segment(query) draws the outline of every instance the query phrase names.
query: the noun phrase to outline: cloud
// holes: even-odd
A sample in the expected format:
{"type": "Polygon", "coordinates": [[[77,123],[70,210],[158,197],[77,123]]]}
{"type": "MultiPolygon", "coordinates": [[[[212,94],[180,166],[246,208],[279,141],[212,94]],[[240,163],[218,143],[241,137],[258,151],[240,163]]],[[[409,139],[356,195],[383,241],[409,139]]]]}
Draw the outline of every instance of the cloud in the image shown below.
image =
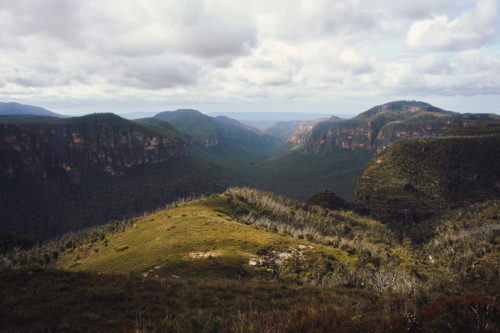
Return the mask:
{"type": "Polygon", "coordinates": [[[497,0],[479,0],[476,7],[464,13],[455,19],[450,21],[446,15],[434,15],[430,18],[417,21],[412,24],[407,34],[406,44],[410,49],[429,48],[448,50],[461,50],[480,47],[492,40],[497,35],[496,27],[500,19],[497,0]]]}
{"type": "Polygon", "coordinates": [[[336,1],[322,0],[282,0],[278,1],[261,1],[257,7],[256,19],[258,23],[259,34],[266,37],[289,40],[297,40],[313,38],[322,38],[342,33],[353,34],[362,33],[371,30],[376,27],[377,23],[376,15],[377,11],[372,2],[367,0],[340,0],[336,1]]]}
{"type": "Polygon", "coordinates": [[[347,49],[342,51],[340,55],[340,59],[342,62],[351,73],[356,75],[366,73],[373,71],[373,67],[367,57],[363,55],[352,49],[347,49]]]}
{"type": "Polygon", "coordinates": [[[208,105],[212,103],[247,103],[301,105],[302,101],[326,105],[338,101],[359,100],[366,97],[392,100],[398,97],[478,95],[483,94],[500,95],[500,63],[497,34],[500,26],[498,2],[494,0],[444,0],[440,1],[422,0],[388,1],[356,0],[253,0],[238,2],[223,0],[143,0],[66,0],[0,0],[0,100],[54,100],[54,105],[81,103],[95,108],[97,102],[123,108],[133,105],[158,105],[175,101],[177,108],[193,104],[208,105]]]}
{"type": "Polygon", "coordinates": [[[452,9],[454,9],[461,5],[464,2],[460,0],[442,0],[438,1],[434,0],[405,0],[403,1],[395,1],[394,8],[395,14],[408,18],[417,19],[421,19],[429,16],[433,14],[452,9]]]}
{"type": "Polygon", "coordinates": [[[436,74],[434,75],[443,74],[449,74],[451,70],[451,67],[446,57],[441,55],[433,54],[426,54],[417,59],[414,64],[414,69],[419,72],[427,74],[436,74]]]}
{"type": "Polygon", "coordinates": [[[182,60],[174,61],[167,59],[163,59],[160,57],[153,57],[147,61],[139,63],[137,62],[129,62],[125,61],[121,64],[117,66],[117,73],[108,79],[113,84],[152,90],[155,90],[180,86],[187,86],[195,84],[199,80],[201,73],[201,67],[193,62],[187,62],[182,60]]]}

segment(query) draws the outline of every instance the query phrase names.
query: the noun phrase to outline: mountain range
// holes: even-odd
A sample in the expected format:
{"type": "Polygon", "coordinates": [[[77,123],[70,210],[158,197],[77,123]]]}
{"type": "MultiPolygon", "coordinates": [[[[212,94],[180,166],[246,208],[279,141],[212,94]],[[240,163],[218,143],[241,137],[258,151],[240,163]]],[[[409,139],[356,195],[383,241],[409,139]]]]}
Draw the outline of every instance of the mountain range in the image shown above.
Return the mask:
{"type": "Polygon", "coordinates": [[[4,102],[0,102],[0,115],[25,115],[46,116],[55,117],[59,118],[64,116],[48,110],[40,107],[28,105],[21,104],[13,102],[6,103],[4,102]]]}
{"type": "Polygon", "coordinates": [[[243,125],[239,121],[224,116],[212,117],[195,110],[184,109],[159,113],[152,118],[144,118],[132,121],[112,114],[93,114],[81,117],[60,119],[43,116],[15,115],[0,116],[0,193],[3,218],[0,227],[5,230],[47,237],[133,214],[167,203],[179,197],[219,191],[231,186],[250,186],[305,201],[312,194],[327,187],[349,202],[370,157],[393,141],[411,137],[436,136],[450,129],[500,122],[500,117],[492,114],[460,114],[439,109],[423,102],[399,101],[375,107],[353,118],[347,120],[336,117],[294,123],[295,130],[286,125],[274,135],[243,125]],[[92,214],[87,213],[89,207],[93,207],[92,214]],[[74,213],[68,218],[68,210],[74,213]],[[52,196],[44,195],[49,190],[52,196]]]}
{"type": "Polygon", "coordinates": [[[500,304],[495,296],[500,292],[499,263],[500,198],[498,190],[499,160],[498,148],[500,125],[455,129],[442,136],[401,140],[373,156],[359,183],[354,200],[350,205],[327,190],[312,195],[306,204],[267,192],[245,188],[231,188],[204,198],[180,200],[148,213],[94,227],[43,242],[6,234],[1,235],[12,247],[0,253],[0,282],[4,295],[0,301],[5,314],[0,326],[3,330],[35,331],[40,328],[54,330],[98,330],[189,331],[365,332],[461,332],[494,332],[500,329],[500,304]],[[443,161],[443,153],[454,155],[443,161]]]}

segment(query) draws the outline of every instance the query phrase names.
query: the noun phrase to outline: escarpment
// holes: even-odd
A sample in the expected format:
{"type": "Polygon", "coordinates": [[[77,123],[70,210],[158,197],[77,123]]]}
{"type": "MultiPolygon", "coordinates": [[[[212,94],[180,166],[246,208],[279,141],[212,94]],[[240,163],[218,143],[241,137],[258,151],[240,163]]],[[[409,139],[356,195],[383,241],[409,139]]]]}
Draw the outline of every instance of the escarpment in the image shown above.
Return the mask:
{"type": "Polygon", "coordinates": [[[65,120],[18,125],[8,124],[0,124],[0,177],[12,177],[22,174],[38,175],[45,177],[52,172],[66,172],[76,177],[88,171],[107,173],[113,175],[119,175],[126,169],[132,166],[164,162],[174,157],[187,154],[186,146],[182,138],[178,136],[152,132],[135,123],[110,114],[97,114],[65,120]]]}
{"type": "MultiPolygon", "coordinates": [[[[301,137],[293,134],[288,140],[297,143],[304,143],[306,151],[314,151],[318,153],[333,152],[344,149],[378,152],[387,147],[391,142],[407,138],[434,137],[456,128],[485,125],[492,123],[500,123],[500,116],[492,114],[462,114],[450,111],[446,111],[423,102],[411,101],[397,101],[377,106],[350,119],[333,121],[330,119],[321,121],[314,124],[304,132],[301,137]]],[[[306,127],[311,124],[305,124],[301,127],[306,127]]]]}

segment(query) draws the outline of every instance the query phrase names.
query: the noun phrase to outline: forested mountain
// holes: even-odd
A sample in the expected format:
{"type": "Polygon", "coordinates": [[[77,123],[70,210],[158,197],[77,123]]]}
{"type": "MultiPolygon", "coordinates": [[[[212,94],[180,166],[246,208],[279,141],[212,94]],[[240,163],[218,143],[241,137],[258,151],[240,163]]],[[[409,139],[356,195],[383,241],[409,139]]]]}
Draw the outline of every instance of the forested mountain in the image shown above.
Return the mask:
{"type": "Polygon", "coordinates": [[[471,127],[456,129],[438,137],[412,139],[395,142],[372,158],[359,182],[352,202],[379,220],[392,226],[399,231],[408,229],[414,224],[430,218],[442,215],[450,210],[490,200],[500,200],[500,125],[492,125],[483,127],[471,127]]]}
{"type": "MultiPolygon", "coordinates": [[[[1,331],[83,331],[260,332],[358,332],[484,332],[500,330],[499,232],[500,228],[500,125],[462,126],[439,136],[397,140],[374,156],[376,149],[304,150],[309,141],[296,145],[272,139],[231,119],[207,117],[195,111],[170,112],[173,123],[156,118],[129,121],[109,113],[66,119],[8,117],[0,126],[0,148],[2,171],[0,178],[0,238],[0,281],[2,318],[0,324],[1,331]],[[353,188],[360,176],[353,203],[346,202],[331,183],[353,188]],[[274,193],[287,192],[308,199],[306,204],[274,193]],[[232,186],[251,185],[271,192],[232,186]],[[196,199],[179,199],[203,194],[207,195],[196,199]]],[[[471,120],[470,124],[495,122],[495,116],[461,116],[429,107],[430,119],[425,128],[437,128],[435,114],[471,120]]],[[[364,115],[373,130],[376,117],[413,112],[397,105],[388,111],[376,108],[364,115]]],[[[414,105],[418,119],[427,105],[414,105]]],[[[301,128],[313,133],[322,122],[301,128]]],[[[330,117],[329,126],[345,121],[330,117]]]]}
{"type": "MultiPolygon", "coordinates": [[[[156,117],[130,121],[111,114],[98,114],[66,119],[27,115],[0,116],[0,190],[2,217],[0,221],[1,229],[38,236],[49,237],[114,219],[136,214],[165,204],[180,197],[218,192],[230,186],[245,186],[261,189],[304,201],[312,194],[326,187],[345,200],[350,201],[357,183],[375,149],[326,149],[319,153],[310,149],[313,136],[325,126],[348,126],[353,120],[343,120],[337,117],[302,123],[290,138],[299,143],[285,142],[277,137],[243,125],[238,121],[223,116],[209,117],[193,109],[159,113],[156,117]]],[[[405,124],[425,124],[423,128],[443,130],[442,119],[459,119],[461,124],[470,124],[496,122],[498,115],[463,115],[441,110],[420,102],[397,102],[374,108],[355,118],[364,120],[363,132],[374,130],[376,121],[382,129],[405,124]]],[[[328,139],[320,144],[328,146],[328,139]]]]}
{"type": "Polygon", "coordinates": [[[186,137],[191,143],[195,143],[203,145],[207,148],[218,145],[219,143],[228,141],[237,142],[258,142],[269,143],[273,141],[274,137],[262,134],[259,130],[245,126],[236,120],[225,116],[211,117],[196,110],[184,109],[173,111],[167,111],[156,114],[155,118],[165,120],[177,128],[184,133],[186,137]]]}
{"type": "Polygon", "coordinates": [[[330,119],[319,122],[310,127],[306,127],[291,136],[289,140],[296,143],[304,142],[306,150],[318,152],[333,152],[345,149],[353,150],[380,151],[394,141],[406,138],[436,136],[455,128],[484,125],[491,123],[500,123],[500,116],[492,114],[461,114],[454,112],[442,110],[427,103],[415,101],[396,101],[374,107],[350,119],[342,121],[338,119],[330,119]]]}
{"type": "Polygon", "coordinates": [[[179,155],[186,155],[186,144],[175,128],[157,121],[156,127],[143,125],[145,121],[135,123],[112,114],[94,114],[82,117],[57,120],[40,123],[27,123],[18,125],[8,124],[0,124],[0,149],[2,157],[0,164],[0,177],[13,176],[23,173],[40,175],[46,179],[47,174],[61,169],[78,178],[82,173],[90,171],[99,171],[113,174],[122,173],[124,169],[138,165],[164,162],[179,155]]]}

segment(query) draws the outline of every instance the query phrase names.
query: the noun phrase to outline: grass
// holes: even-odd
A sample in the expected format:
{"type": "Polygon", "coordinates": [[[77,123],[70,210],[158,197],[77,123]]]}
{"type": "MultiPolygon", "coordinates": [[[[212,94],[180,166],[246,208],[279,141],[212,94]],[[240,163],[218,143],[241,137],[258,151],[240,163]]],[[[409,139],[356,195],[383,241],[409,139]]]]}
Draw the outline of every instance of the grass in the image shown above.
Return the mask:
{"type": "MultiPolygon", "coordinates": [[[[378,294],[373,292],[340,288],[306,287],[297,284],[255,281],[185,279],[168,276],[164,278],[153,279],[117,274],[100,274],[85,272],[71,272],[56,270],[21,270],[0,271],[0,308],[3,312],[0,321],[0,331],[46,331],[87,332],[91,331],[160,332],[292,332],[298,323],[307,328],[307,318],[327,316],[345,320],[336,327],[346,328],[351,332],[360,327],[381,332],[386,325],[379,319],[401,316],[413,311],[410,301],[405,296],[390,293],[378,294]]],[[[336,328],[327,322],[316,321],[316,326],[326,331],[336,328]]]]}
{"type": "Polygon", "coordinates": [[[238,223],[222,212],[228,200],[224,195],[213,198],[195,201],[182,206],[158,212],[136,220],[133,226],[120,233],[115,233],[93,243],[83,245],[62,255],[55,264],[57,268],[82,271],[125,273],[133,271],[140,273],[151,273],[155,275],[174,275],[181,276],[190,275],[236,277],[254,271],[248,263],[251,258],[261,258],[262,250],[284,252],[301,245],[312,246],[317,250],[330,255],[337,253],[333,249],[287,236],[258,227],[238,223]]]}
{"type": "MultiPolygon", "coordinates": [[[[439,226],[425,244],[417,246],[408,240],[398,243],[387,227],[374,220],[344,211],[330,211],[260,191],[244,189],[232,189],[221,195],[179,202],[161,210],[124,222],[97,227],[45,245],[49,251],[44,254],[43,247],[21,252],[44,257],[52,250],[60,253],[37,268],[0,269],[0,309],[3,313],[0,330],[13,331],[91,331],[250,332],[365,332],[442,331],[443,327],[451,327],[449,331],[494,331],[499,329],[500,305],[495,297],[500,291],[498,277],[500,236],[498,226],[500,205],[495,201],[460,210],[433,224],[439,226]],[[269,224],[267,229],[259,224],[265,217],[267,222],[307,229],[304,239],[279,232],[269,224]]],[[[9,252],[0,263],[13,259],[9,252]]]]}

